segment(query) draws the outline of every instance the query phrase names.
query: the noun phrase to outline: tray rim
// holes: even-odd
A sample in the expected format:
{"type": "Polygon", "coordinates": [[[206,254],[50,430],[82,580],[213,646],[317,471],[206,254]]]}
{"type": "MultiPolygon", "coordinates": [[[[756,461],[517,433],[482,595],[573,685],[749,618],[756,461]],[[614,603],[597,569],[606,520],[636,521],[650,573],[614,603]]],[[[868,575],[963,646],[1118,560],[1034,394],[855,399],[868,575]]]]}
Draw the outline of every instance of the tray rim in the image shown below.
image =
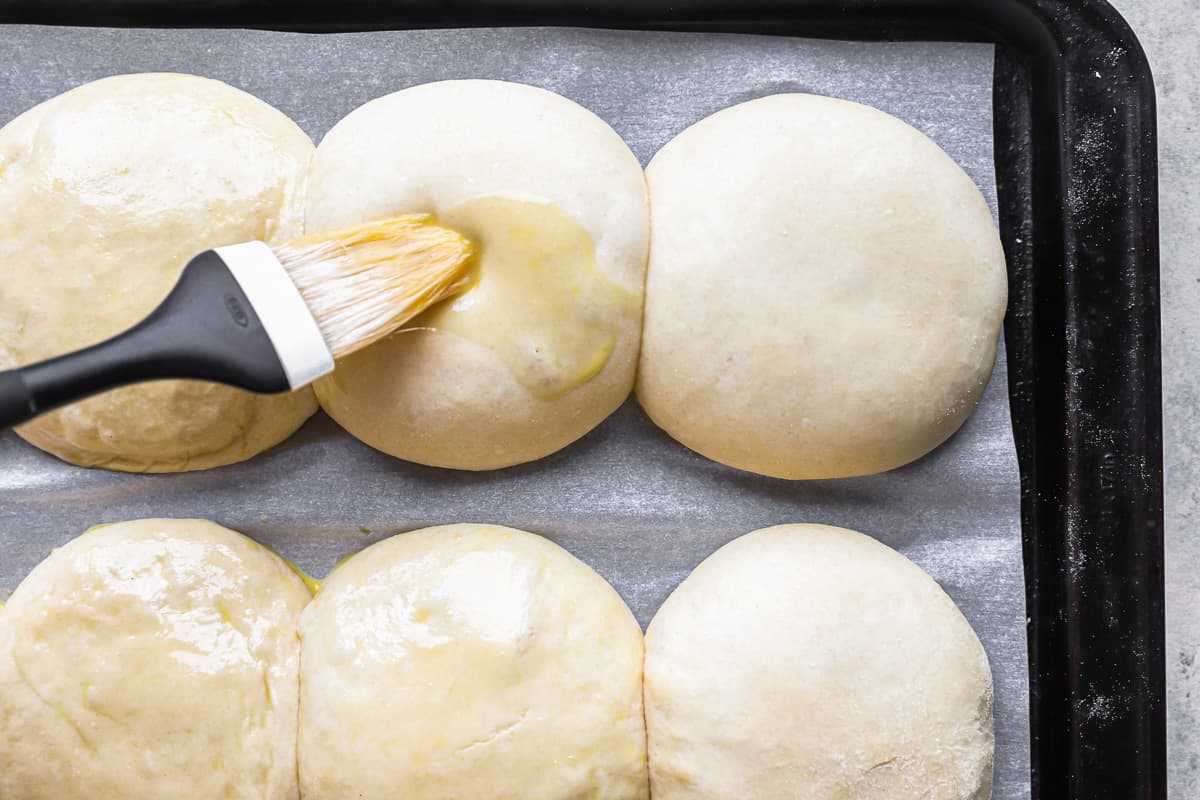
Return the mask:
{"type": "Polygon", "coordinates": [[[288,4],[265,0],[0,0],[0,23],[119,27],[239,27],[312,32],[515,25],[761,33],[861,40],[993,41],[998,44],[994,87],[997,178],[1001,228],[1013,288],[1004,332],[1009,352],[1010,402],[1020,469],[1030,657],[1032,795],[1034,799],[1166,798],[1161,369],[1159,336],[1157,163],[1154,83],[1147,59],[1130,27],[1105,0],[606,0],[588,8],[563,0],[297,0],[288,4]],[[1101,164],[1075,147],[1090,108],[1113,104],[1110,156],[1101,164]],[[1072,186],[1082,179],[1105,189],[1101,208],[1073,203],[1072,186]],[[1088,703],[1116,692],[1127,703],[1097,716],[1088,703]]]}

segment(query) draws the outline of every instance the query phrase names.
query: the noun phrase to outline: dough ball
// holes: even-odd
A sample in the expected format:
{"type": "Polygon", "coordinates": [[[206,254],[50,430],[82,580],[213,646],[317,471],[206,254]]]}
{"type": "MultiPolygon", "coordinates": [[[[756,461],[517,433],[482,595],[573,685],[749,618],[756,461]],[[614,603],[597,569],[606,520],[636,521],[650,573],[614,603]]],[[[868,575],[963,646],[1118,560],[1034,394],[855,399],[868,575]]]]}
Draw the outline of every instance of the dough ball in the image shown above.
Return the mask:
{"type": "Polygon", "coordinates": [[[295,747],[298,704],[298,619],[310,596],[301,579],[276,555],[239,534],[204,520],[148,519],[97,528],[55,551],[22,582],[0,613],[0,796],[7,800],[295,800],[297,796],[295,747]]]}
{"type": "MultiPolygon", "coordinates": [[[[305,173],[314,147],[305,134],[283,114],[250,95],[219,82],[187,75],[141,74],[112,77],[87,84],[38,105],[0,130],[0,265],[0,368],[22,365],[95,344],[138,323],[166,296],[190,257],[210,247],[257,239],[279,242],[302,234],[305,173]]],[[[17,430],[25,440],[71,463],[135,472],[165,472],[209,468],[246,459],[286,439],[317,407],[311,390],[266,398],[212,383],[160,381],[111,391],[41,417],[17,430]]]]}
{"type": "Polygon", "coordinates": [[[672,437],[711,459],[748,471],[789,479],[835,478],[881,472],[915,460],[951,436],[971,413],[991,374],[1008,291],[1004,255],[988,206],[971,179],[931,140],[898,119],[863,105],[801,93],[757,99],[719,112],[690,127],[662,148],[646,170],[652,205],[652,240],[637,395],[646,412],[672,437]]]}
{"type": "Polygon", "coordinates": [[[508,528],[465,524],[426,529],[394,537],[368,548],[334,570],[302,618],[300,781],[305,800],[483,800],[509,798],[528,800],[644,800],[648,795],[641,681],[643,641],[639,626],[617,593],[589,568],[546,539],[508,528]]]}
{"type": "Polygon", "coordinates": [[[651,623],[646,638],[645,685],[651,779],[655,800],[845,800],[851,798],[898,800],[986,800],[990,795],[993,749],[991,676],[984,649],[954,603],[927,574],[900,554],[860,533],[822,525],[781,525],[742,536],[706,559],[671,595],[651,623]]]}
{"type": "Polygon", "coordinates": [[[354,436],[385,453],[422,464],[472,470],[499,468],[544,457],[578,439],[614,411],[631,392],[636,365],[649,223],[644,179],[639,163],[620,137],[594,114],[561,96],[533,87],[496,81],[464,80],[421,85],[368,102],[337,124],[319,145],[311,176],[308,216],[310,230],[345,225],[404,212],[431,212],[471,237],[479,249],[477,284],[469,291],[415,320],[411,328],[342,361],[333,375],[315,385],[322,407],[354,436]]]}

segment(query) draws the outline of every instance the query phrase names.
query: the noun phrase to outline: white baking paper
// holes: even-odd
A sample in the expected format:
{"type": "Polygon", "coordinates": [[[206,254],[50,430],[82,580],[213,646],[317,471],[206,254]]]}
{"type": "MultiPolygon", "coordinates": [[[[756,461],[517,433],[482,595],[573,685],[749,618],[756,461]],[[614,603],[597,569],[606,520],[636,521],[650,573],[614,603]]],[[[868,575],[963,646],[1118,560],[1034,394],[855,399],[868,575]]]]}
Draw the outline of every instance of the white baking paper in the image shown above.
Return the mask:
{"type": "MultiPolygon", "coordinates": [[[[788,482],[741,473],[705,460],[660,433],[632,400],[584,440],[540,462],[496,472],[464,473],[415,466],[375,453],[319,414],[290,441],[250,462],[201,473],[145,477],[73,468],[26,445],[10,433],[0,436],[0,598],[51,550],[96,523],[151,516],[194,516],[214,519],[268,543],[312,573],[322,575],[341,557],[393,533],[426,525],[465,521],[499,522],[547,535],[583,559],[614,584],[645,626],[672,588],[705,556],[737,535],[771,524],[805,521],[842,525],[869,533],[913,559],[937,579],[961,607],[985,645],[996,677],[996,799],[1029,798],[1029,722],[1024,590],[1019,522],[1019,488],[1003,354],[979,410],[951,441],[914,465],[880,476],[836,481],[788,482]]],[[[813,92],[864,102],[894,114],[933,137],[977,181],[995,209],[991,91],[993,50],[991,45],[843,43],[760,36],[535,29],[462,30],[313,35],[236,31],[144,31],[13,26],[0,29],[0,121],[85,81],[123,72],[183,71],[221,79],[257,95],[292,116],[317,141],[343,115],[374,97],[419,83],[448,78],[490,77],[530,83],[564,94],[599,114],[621,134],[643,162],[684,127],[730,104],[777,92],[813,92]]]]}

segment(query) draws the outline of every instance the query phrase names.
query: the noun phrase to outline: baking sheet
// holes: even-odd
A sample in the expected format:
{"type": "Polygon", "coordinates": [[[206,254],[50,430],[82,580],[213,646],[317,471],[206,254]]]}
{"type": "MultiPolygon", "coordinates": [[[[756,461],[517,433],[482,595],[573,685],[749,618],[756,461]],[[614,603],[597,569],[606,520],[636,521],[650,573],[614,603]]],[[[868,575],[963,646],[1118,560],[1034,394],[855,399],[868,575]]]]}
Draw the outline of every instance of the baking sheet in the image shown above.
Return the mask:
{"type": "MultiPolygon", "coordinates": [[[[541,533],[565,546],[612,582],[645,626],[670,590],[704,557],[731,538],[769,524],[806,521],[841,525],[867,532],[909,556],[937,579],[961,607],[987,648],[995,677],[997,750],[994,798],[1029,798],[1029,721],[1024,592],[1019,523],[1019,487],[1002,352],[981,406],[951,441],[914,465],[883,475],[838,481],[790,482],[744,474],[704,460],[660,433],[632,401],[581,442],[534,464],[486,473],[462,473],[410,465],[373,452],[319,414],[287,443],[247,463],[201,473],[164,476],[125,475],[72,468],[6,434],[0,436],[0,597],[4,597],[47,552],[95,523],[150,516],[206,516],[265,541],[314,574],[322,575],[341,557],[396,532],[426,525],[466,521],[498,522],[541,533]]],[[[607,119],[645,163],[661,145],[694,121],[731,104],[775,92],[806,91],[861,101],[897,115],[934,138],[981,185],[995,213],[991,111],[992,45],[844,43],[761,36],[528,29],[312,35],[238,31],[143,31],[9,26],[0,32],[0,121],[87,80],[129,71],[184,71],[222,79],[265,99],[293,117],[316,141],[343,115],[369,99],[407,86],[444,78],[493,77],[539,85],[570,97],[607,119]]]]}

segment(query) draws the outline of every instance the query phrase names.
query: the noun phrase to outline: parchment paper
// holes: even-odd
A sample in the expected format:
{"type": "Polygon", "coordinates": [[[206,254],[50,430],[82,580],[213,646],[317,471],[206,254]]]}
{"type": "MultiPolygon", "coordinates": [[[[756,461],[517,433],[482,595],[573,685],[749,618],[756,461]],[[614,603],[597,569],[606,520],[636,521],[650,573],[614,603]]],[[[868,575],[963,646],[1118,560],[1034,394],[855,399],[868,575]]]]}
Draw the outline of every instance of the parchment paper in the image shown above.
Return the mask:
{"type": "MultiPolygon", "coordinates": [[[[12,433],[0,436],[0,597],[5,596],[48,551],[96,523],[151,516],[196,516],[214,519],[270,544],[313,574],[322,575],[341,557],[391,534],[425,525],[466,521],[498,522],[538,532],[564,545],[612,582],[645,626],[668,593],[698,562],[727,540],[765,525],[805,521],[831,523],[864,531],[900,550],[932,574],[958,603],[986,645],[996,680],[996,799],[1029,797],[1027,650],[1019,525],[1019,489],[1002,354],[979,410],[950,442],[916,464],[884,475],[839,481],[787,482],[740,473],[694,455],[659,432],[632,401],[578,444],[533,464],[479,475],[419,467],[375,453],[319,414],[287,443],[247,463],[207,472],[165,476],[126,475],[73,468],[22,443],[12,433]]],[[[897,115],[933,137],[980,184],[995,210],[991,115],[992,49],[991,45],[840,43],[754,36],[531,29],[308,35],[236,31],[136,31],[0,27],[0,121],[85,81],[122,72],[181,71],[219,78],[255,94],[289,114],[317,141],[344,113],[377,96],[418,83],[448,78],[493,77],[539,85],[572,98],[598,113],[623,136],[643,162],[686,125],[733,103],[776,92],[814,92],[863,102],[897,115]]]]}

